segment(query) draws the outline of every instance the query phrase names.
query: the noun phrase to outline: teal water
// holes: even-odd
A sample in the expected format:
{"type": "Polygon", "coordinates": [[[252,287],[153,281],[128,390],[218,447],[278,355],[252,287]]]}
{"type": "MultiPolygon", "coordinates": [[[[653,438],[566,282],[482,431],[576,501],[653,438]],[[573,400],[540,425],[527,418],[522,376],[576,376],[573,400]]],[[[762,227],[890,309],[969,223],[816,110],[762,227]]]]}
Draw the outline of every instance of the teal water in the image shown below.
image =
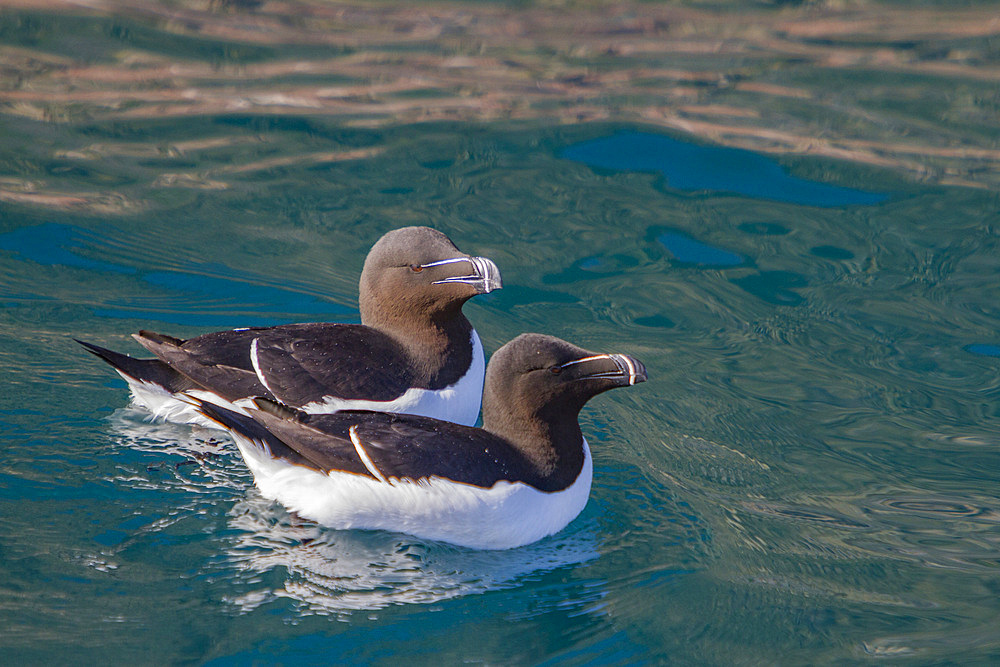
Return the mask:
{"type": "MultiPolygon", "coordinates": [[[[2,357],[6,377],[0,554],[5,572],[2,610],[6,649],[25,661],[125,659],[226,664],[278,661],[369,663],[399,658],[559,664],[657,662],[853,661],[874,655],[911,656],[921,661],[996,657],[998,542],[998,243],[995,195],[965,189],[916,187],[891,176],[832,165],[829,173],[892,196],[877,204],[812,206],[719,192],[675,190],[642,169],[597,170],[563,157],[566,148],[618,132],[614,127],[506,129],[462,126],[414,127],[351,138],[385,149],[378,158],[232,181],[230,188],[208,196],[182,192],[154,208],[105,218],[6,206],[0,242],[3,272],[2,357]],[[330,531],[297,519],[259,497],[231,442],[198,429],[145,422],[143,413],[128,409],[125,385],[73,343],[73,336],[136,352],[127,334],[143,327],[185,336],[219,327],[315,320],[357,321],[355,282],[368,245],[388,228],[413,223],[434,224],[465,249],[497,260],[506,288],[467,306],[490,352],[521,331],[547,331],[595,349],[634,353],[651,369],[648,384],[596,399],[582,417],[597,462],[594,492],[585,513],[561,534],[520,550],[479,553],[393,534],[330,531]]],[[[294,144],[301,130],[277,127],[269,139],[294,144]]],[[[129,133],[149,137],[163,129],[135,123],[129,133]]],[[[252,131],[229,122],[231,137],[252,131]]]]}
{"type": "MultiPolygon", "coordinates": [[[[333,117],[235,111],[171,118],[39,118],[6,112],[0,130],[0,435],[0,648],[9,664],[392,664],[802,664],[990,664],[1000,660],[1000,200],[993,189],[941,185],[895,170],[846,161],[739,151],[635,122],[460,121],[361,127],[333,117]],[[143,328],[183,337],[221,328],[303,321],[358,322],[356,284],[367,248],[389,228],[429,224],[449,234],[461,249],[496,260],[506,287],[466,306],[489,353],[524,330],[551,333],[591,349],[629,353],[646,362],[649,382],[592,400],[580,421],[594,452],[595,486],[584,513],[561,533],[519,550],[479,552],[390,533],[327,530],[260,498],[231,441],[215,432],[152,422],[128,406],[125,384],[73,342],[74,337],[139,354],[128,334],[143,328]]],[[[6,17],[0,39],[23,46],[31,28],[46,45],[45,22],[14,24],[6,17]]],[[[179,49],[185,46],[140,30],[133,39],[179,49]]],[[[81,44],[121,38],[107,30],[80,33],[81,44]]]]}
{"type": "Polygon", "coordinates": [[[700,145],[660,135],[635,131],[625,132],[569,146],[561,153],[562,157],[605,169],[632,171],[647,171],[664,174],[669,187],[680,190],[704,190],[735,193],[759,199],[768,199],[817,207],[833,207],[857,204],[875,204],[887,198],[884,194],[867,192],[791,176],[774,160],[746,150],[700,145]]]}

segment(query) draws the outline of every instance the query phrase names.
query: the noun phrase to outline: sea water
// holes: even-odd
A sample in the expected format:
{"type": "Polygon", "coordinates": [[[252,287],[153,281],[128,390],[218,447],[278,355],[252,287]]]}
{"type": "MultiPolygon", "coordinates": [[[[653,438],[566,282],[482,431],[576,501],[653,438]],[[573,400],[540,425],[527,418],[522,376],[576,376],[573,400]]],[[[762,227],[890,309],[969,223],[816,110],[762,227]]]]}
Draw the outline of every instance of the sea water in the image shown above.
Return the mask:
{"type": "Polygon", "coordinates": [[[8,198],[0,224],[0,434],[0,644],[9,664],[134,662],[162,664],[340,663],[639,664],[853,663],[873,658],[986,663],[998,659],[1000,524],[1000,243],[997,196],[988,190],[925,184],[886,168],[733,149],[637,123],[409,123],[377,130],[314,117],[234,114],[67,123],[9,117],[4,141],[19,147],[22,178],[36,175],[84,204],[8,198]],[[313,524],[260,497],[231,440],[217,432],[153,422],[129,406],[125,384],[72,338],[141,355],[129,334],[143,328],[183,337],[217,329],[307,321],[358,322],[356,282],[369,245],[389,229],[412,224],[442,229],[463,251],[492,258],[503,272],[504,290],[473,299],[466,308],[489,353],[525,330],[554,334],[592,350],[633,354],[649,369],[649,382],[594,398],[580,417],[596,463],[593,493],[583,514],[560,533],[521,549],[481,552],[378,531],[335,531],[313,524]],[[296,160],[296,155],[366,150],[357,160],[296,160]],[[180,153],[140,150],[183,140],[209,147],[180,153]],[[56,155],[96,144],[106,152],[84,159],[56,155]]]}

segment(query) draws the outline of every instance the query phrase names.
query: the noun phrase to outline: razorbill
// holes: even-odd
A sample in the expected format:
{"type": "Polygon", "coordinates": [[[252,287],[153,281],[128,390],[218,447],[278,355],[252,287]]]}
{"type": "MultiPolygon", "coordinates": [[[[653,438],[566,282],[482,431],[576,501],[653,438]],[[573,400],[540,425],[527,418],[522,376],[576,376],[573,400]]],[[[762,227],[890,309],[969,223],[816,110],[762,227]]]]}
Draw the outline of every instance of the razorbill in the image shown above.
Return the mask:
{"type": "Polygon", "coordinates": [[[592,455],[578,423],[579,412],[588,399],[607,390],[647,380],[644,364],[624,354],[594,354],[552,336],[525,333],[496,351],[487,367],[483,400],[483,428],[475,428],[419,416],[348,410],[333,414],[308,414],[262,399],[243,414],[205,403],[199,409],[230,431],[262,494],[303,517],[334,528],[384,529],[480,549],[504,549],[528,544],[562,529],[582,511],[588,499],[592,476],[592,455]]]}
{"type": "Polygon", "coordinates": [[[191,397],[240,411],[255,397],[270,398],[308,413],[323,413],[346,409],[364,409],[425,415],[471,426],[479,416],[485,361],[480,339],[461,309],[470,297],[502,287],[500,272],[490,259],[462,254],[445,234],[427,227],[408,227],[389,232],[376,242],[366,258],[359,283],[361,325],[322,323],[292,324],[266,328],[248,328],[210,333],[186,340],[142,330],[132,336],[157,358],[138,359],[81,341],[77,342],[108,363],[128,382],[134,403],[151,411],[154,416],[175,422],[217,426],[192,407],[191,397]]]}

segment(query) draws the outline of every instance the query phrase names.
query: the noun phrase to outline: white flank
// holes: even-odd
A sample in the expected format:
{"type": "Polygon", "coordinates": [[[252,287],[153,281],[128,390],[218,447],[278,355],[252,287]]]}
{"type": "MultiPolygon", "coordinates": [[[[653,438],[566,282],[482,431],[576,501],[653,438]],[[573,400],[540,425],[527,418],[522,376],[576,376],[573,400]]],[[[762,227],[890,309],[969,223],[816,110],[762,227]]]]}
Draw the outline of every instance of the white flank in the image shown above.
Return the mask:
{"type": "Polygon", "coordinates": [[[471,339],[473,347],[472,361],[466,374],[451,386],[439,390],[411,389],[393,401],[354,400],[328,396],[321,400],[307,404],[300,409],[304,412],[314,414],[332,413],[341,410],[366,410],[421,415],[468,426],[475,425],[479,416],[483,386],[485,366],[484,350],[477,333],[473,329],[471,339]]]}
{"type": "Polygon", "coordinates": [[[118,371],[128,384],[132,395],[132,404],[150,411],[152,421],[167,421],[180,424],[191,424],[219,430],[224,428],[219,424],[207,418],[197,410],[194,398],[226,408],[244,415],[248,414],[242,407],[255,407],[251,400],[247,399],[233,403],[211,392],[203,390],[191,390],[177,394],[172,394],[158,384],[139,380],[118,371]]]}
{"type": "Polygon", "coordinates": [[[394,479],[389,483],[346,472],[325,473],[270,457],[259,443],[234,433],[234,438],[263,496],[281,503],[301,516],[336,529],[377,529],[393,531],[478,549],[504,549],[526,545],[561,530],[583,510],[589,497],[593,468],[589,447],[584,439],[584,465],[576,481],[564,491],[552,493],[541,492],[523,483],[500,482],[487,489],[438,478],[416,481],[394,479]]]}

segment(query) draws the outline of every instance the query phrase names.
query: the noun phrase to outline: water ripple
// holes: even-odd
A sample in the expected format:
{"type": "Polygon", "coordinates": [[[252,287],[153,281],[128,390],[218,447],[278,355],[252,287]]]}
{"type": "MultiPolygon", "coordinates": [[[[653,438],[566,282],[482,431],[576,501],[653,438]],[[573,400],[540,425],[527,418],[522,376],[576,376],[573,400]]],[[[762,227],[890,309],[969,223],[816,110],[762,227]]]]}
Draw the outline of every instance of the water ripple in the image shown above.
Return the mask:
{"type": "Polygon", "coordinates": [[[390,605],[436,603],[452,598],[518,586],[524,580],[555,569],[583,564],[598,557],[598,541],[591,531],[580,526],[520,549],[501,551],[476,551],[379,531],[334,531],[296,517],[252,491],[247,498],[238,502],[228,514],[231,534],[223,556],[212,560],[209,571],[244,592],[226,599],[244,614],[282,598],[294,602],[298,614],[336,614],[353,611],[380,609],[390,605]]]}
{"type": "Polygon", "coordinates": [[[885,497],[868,501],[867,506],[875,511],[887,511],[928,518],[955,519],[973,519],[977,521],[993,523],[1000,523],[1000,503],[992,507],[974,504],[955,498],[927,497],[912,496],[910,497],[885,497]]]}

